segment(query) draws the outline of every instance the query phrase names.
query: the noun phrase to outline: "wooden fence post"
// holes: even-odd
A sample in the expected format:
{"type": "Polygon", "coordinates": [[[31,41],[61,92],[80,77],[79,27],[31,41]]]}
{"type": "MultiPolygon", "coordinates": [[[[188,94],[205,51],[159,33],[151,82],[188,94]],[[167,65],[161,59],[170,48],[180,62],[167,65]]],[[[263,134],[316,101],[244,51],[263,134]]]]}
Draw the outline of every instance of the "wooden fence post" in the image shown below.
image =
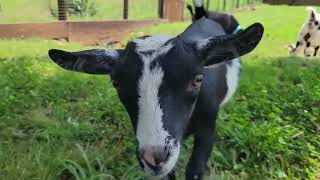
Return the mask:
{"type": "Polygon", "coordinates": [[[183,19],[183,8],[184,10],[183,0],[163,0],[163,18],[167,19],[171,22],[178,21],[182,21],[183,19]]]}
{"type": "Polygon", "coordinates": [[[128,18],[128,9],[129,5],[128,2],[129,4],[128,0],[124,0],[123,3],[124,1],[123,6],[123,19],[127,20],[128,18]]]}
{"type": "Polygon", "coordinates": [[[164,19],[164,11],[163,13],[164,9],[164,3],[163,5],[164,1],[165,0],[158,0],[158,17],[162,19],[163,17],[164,19]]]}
{"type": "Polygon", "coordinates": [[[66,0],[58,0],[58,19],[62,21],[68,20],[67,19],[67,5],[66,0]]]}

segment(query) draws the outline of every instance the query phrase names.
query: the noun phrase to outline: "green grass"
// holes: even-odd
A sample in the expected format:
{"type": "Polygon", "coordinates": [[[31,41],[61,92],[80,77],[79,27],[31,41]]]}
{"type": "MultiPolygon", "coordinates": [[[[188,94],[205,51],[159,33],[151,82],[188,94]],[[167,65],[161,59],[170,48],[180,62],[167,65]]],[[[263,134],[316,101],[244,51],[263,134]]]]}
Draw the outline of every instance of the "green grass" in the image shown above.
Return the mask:
{"type": "MultiPolygon", "coordinates": [[[[135,157],[135,140],[130,121],[113,88],[108,77],[87,75],[64,71],[51,62],[46,54],[49,48],[57,48],[71,50],[89,49],[80,45],[37,39],[29,40],[0,40],[0,179],[12,180],[21,179],[66,179],[74,176],[80,179],[139,179],[143,176],[135,157]]],[[[295,42],[298,31],[306,16],[304,7],[272,6],[257,6],[256,11],[235,13],[244,28],[257,20],[265,25],[265,35],[259,47],[252,53],[243,58],[243,70],[238,92],[226,108],[221,111],[218,121],[218,137],[210,162],[216,164],[212,170],[215,179],[320,179],[320,173],[320,72],[320,59],[306,59],[288,56],[287,45],[295,42]]],[[[131,35],[169,33],[176,34],[184,30],[190,22],[170,24],[159,24],[131,35]]],[[[186,162],[191,149],[190,143],[186,143],[177,168],[180,179],[182,179],[186,162]]]]}
{"type": "MultiPolygon", "coordinates": [[[[0,23],[13,23],[36,22],[57,21],[57,18],[53,17],[51,13],[50,7],[56,11],[57,9],[57,0],[3,0],[0,2],[2,11],[0,11],[0,23]]],[[[123,1],[117,0],[93,0],[97,8],[97,14],[91,17],[84,17],[70,16],[68,19],[72,21],[100,20],[121,20],[123,17],[123,1]]],[[[157,19],[158,15],[157,5],[157,0],[135,0],[129,3],[129,20],[157,19]]]]}
{"type": "Polygon", "coordinates": [[[27,22],[37,22],[52,21],[56,18],[53,18],[50,12],[49,5],[49,0],[1,0],[0,2],[2,11],[0,13],[0,23],[6,23],[27,22]]]}

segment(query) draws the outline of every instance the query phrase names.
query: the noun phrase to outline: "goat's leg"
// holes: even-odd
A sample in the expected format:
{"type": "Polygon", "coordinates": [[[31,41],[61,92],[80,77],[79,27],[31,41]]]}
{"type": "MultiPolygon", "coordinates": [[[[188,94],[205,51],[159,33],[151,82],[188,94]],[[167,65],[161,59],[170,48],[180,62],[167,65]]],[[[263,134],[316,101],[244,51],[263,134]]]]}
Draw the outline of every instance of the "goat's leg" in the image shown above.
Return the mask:
{"type": "Polygon", "coordinates": [[[289,48],[289,53],[292,54],[297,54],[301,52],[303,47],[304,45],[305,47],[305,43],[304,43],[301,41],[297,41],[296,46],[294,47],[290,45],[289,48]]]}
{"type": "Polygon", "coordinates": [[[214,134],[215,124],[216,114],[215,112],[214,116],[207,116],[208,120],[203,122],[204,123],[197,123],[196,127],[196,130],[194,138],[194,142],[193,151],[187,166],[186,173],[186,180],[193,180],[202,179],[205,172],[208,168],[207,166],[207,162],[211,154],[212,149],[214,141],[214,134]]]}
{"type": "Polygon", "coordinates": [[[307,34],[302,35],[304,34],[300,34],[300,38],[298,42],[297,40],[296,47],[294,48],[291,46],[289,46],[289,50],[290,54],[296,54],[300,53],[304,46],[307,46],[305,47],[309,48],[311,43],[310,42],[311,34],[309,33],[305,33],[307,34]]]}
{"type": "Polygon", "coordinates": [[[320,47],[320,46],[316,46],[314,50],[314,55],[312,56],[317,56],[317,53],[320,47]]]}

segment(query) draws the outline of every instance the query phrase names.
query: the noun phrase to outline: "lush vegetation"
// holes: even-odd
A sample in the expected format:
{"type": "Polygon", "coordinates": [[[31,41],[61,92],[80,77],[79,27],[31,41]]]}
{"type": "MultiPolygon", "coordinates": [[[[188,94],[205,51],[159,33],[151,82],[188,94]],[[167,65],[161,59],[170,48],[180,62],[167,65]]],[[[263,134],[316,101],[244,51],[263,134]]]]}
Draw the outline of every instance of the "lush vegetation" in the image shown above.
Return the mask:
{"type": "MultiPolygon", "coordinates": [[[[36,39],[29,40],[0,40],[0,179],[12,180],[21,179],[70,179],[75,176],[79,179],[139,179],[143,176],[135,157],[135,139],[129,119],[118,99],[108,77],[86,75],[64,71],[51,62],[46,54],[49,48],[57,48],[72,50],[91,48],[74,44],[36,39]]],[[[235,13],[244,28],[257,20],[265,25],[265,34],[262,42],[256,50],[243,58],[243,70],[239,89],[236,95],[226,108],[219,114],[217,142],[210,160],[214,165],[211,175],[218,179],[320,179],[320,59],[306,59],[288,56],[287,45],[295,42],[296,36],[306,16],[304,7],[270,6],[257,6],[255,11],[235,13]]],[[[190,22],[171,24],[159,24],[151,28],[143,30],[144,34],[177,33],[183,31],[190,22]]],[[[184,169],[191,148],[190,143],[185,143],[177,170],[179,177],[183,177],[184,169]]]]}

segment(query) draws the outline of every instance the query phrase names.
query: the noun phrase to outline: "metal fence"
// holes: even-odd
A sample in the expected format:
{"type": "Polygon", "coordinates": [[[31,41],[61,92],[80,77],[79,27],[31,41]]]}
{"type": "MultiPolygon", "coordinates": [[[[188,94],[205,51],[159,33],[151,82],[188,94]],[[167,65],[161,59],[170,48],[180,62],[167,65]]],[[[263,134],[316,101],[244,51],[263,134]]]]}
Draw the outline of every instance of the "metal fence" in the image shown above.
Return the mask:
{"type": "MultiPolygon", "coordinates": [[[[66,19],[73,21],[86,21],[109,20],[121,20],[125,19],[132,20],[147,20],[163,18],[168,18],[168,16],[177,16],[178,21],[183,12],[185,17],[189,17],[190,15],[186,9],[186,4],[192,4],[192,0],[0,0],[0,24],[9,23],[15,23],[48,22],[57,21],[59,16],[58,4],[62,5],[66,9],[66,16],[60,19],[66,19]]],[[[209,9],[215,11],[226,11],[262,1],[263,0],[203,0],[206,7],[209,5],[209,9]]],[[[64,16],[61,13],[60,16],[64,16]]]]}
{"type": "MultiPolygon", "coordinates": [[[[245,7],[254,5],[259,4],[263,2],[263,0],[203,0],[203,3],[205,7],[211,11],[221,12],[226,11],[230,11],[243,8],[245,7]]],[[[192,0],[184,0],[184,3],[187,4],[193,4],[192,0]]],[[[186,16],[190,16],[189,12],[185,10],[184,15],[186,16]]]]}
{"type": "Polygon", "coordinates": [[[54,16],[58,17],[59,14],[58,9],[59,5],[66,10],[66,12],[68,19],[73,20],[117,20],[126,19],[135,20],[158,19],[158,0],[57,0],[51,0],[50,7],[51,11],[54,16]]]}

